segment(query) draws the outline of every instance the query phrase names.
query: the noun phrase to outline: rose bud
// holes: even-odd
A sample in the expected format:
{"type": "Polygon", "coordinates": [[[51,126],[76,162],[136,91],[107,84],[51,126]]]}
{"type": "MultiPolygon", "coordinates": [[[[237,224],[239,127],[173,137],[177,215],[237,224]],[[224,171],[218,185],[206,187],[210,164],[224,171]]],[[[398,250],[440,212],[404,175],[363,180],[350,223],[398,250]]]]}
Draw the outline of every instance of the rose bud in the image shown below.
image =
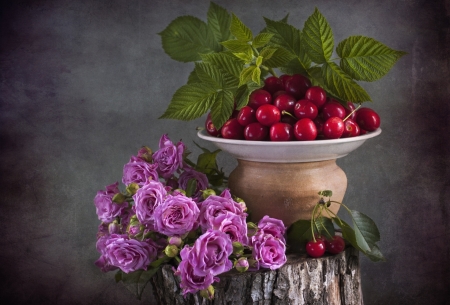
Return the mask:
{"type": "Polygon", "coordinates": [[[152,151],[149,147],[145,146],[143,146],[138,152],[137,158],[138,157],[142,159],[147,162],[152,162],[152,156],[153,152],[152,151]]]}
{"type": "Polygon", "coordinates": [[[249,266],[249,262],[246,257],[242,257],[235,261],[235,262],[234,266],[236,270],[240,272],[244,272],[248,270],[249,266]]]}
{"type": "Polygon", "coordinates": [[[235,201],[241,205],[242,207],[244,212],[248,211],[247,210],[247,207],[244,200],[238,197],[235,197],[235,201]]]}
{"type": "Polygon", "coordinates": [[[130,183],[126,188],[127,193],[131,195],[137,194],[136,193],[139,188],[139,185],[136,183],[130,183]]]}
{"type": "Polygon", "coordinates": [[[247,234],[248,236],[252,236],[256,234],[258,230],[258,226],[254,223],[253,222],[249,222],[247,224],[247,228],[248,232],[247,234]]]}
{"type": "Polygon", "coordinates": [[[200,296],[201,296],[206,299],[212,300],[214,297],[214,288],[211,284],[207,289],[204,289],[200,291],[200,296]]]}
{"type": "Polygon", "coordinates": [[[119,204],[123,204],[121,203],[125,202],[127,197],[123,194],[122,193],[118,193],[114,195],[112,199],[113,202],[119,204]]]}
{"type": "Polygon", "coordinates": [[[207,199],[208,197],[212,195],[216,195],[215,191],[212,189],[206,189],[202,191],[202,195],[203,199],[207,199]]]}
{"type": "Polygon", "coordinates": [[[114,220],[113,222],[108,225],[108,228],[109,234],[120,234],[121,229],[121,225],[119,224],[117,220],[114,220]]]}
{"type": "Polygon", "coordinates": [[[237,256],[239,256],[243,254],[244,250],[244,246],[241,244],[243,243],[237,242],[236,241],[232,243],[233,249],[233,254],[237,256]]]}
{"type": "Polygon", "coordinates": [[[168,238],[168,242],[170,245],[174,245],[178,247],[181,247],[183,243],[182,239],[178,236],[172,236],[168,238]]]}
{"type": "Polygon", "coordinates": [[[175,245],[168,245],[164,250],[165,255],[172,258],[178,255],[179,251],[179,248],[175,245]]]}

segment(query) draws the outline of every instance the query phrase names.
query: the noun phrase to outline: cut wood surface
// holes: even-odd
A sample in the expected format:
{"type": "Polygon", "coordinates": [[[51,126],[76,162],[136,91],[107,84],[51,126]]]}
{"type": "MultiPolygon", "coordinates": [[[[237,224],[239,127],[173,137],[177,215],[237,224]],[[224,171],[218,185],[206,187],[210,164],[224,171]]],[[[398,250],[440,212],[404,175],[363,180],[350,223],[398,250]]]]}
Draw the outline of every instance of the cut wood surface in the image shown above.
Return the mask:
{"type": "Polygon", "coordinates": [[[270,305],[275,304],[342,305],[363,305],[361,286],[359,259],[359,252],[352,247],[348,247],[345,251],[337,255],[326,255],[320,258],[312,258],[305,255],[289,254],[287,263],[282,267],[276,270],[262,270],[251,272],[240,273],[234,270],[220,275],[220,282],[214,284],[215,290],[215,296],[213,300],[203,299],[199,294],[183,296],[179,286],[179,278],[173,274],[172,266],[166,264],[151,280],[155,297],[159,304],[164,305],[181,304],[223,305],[240,304],[251,304],[270,305]]]}

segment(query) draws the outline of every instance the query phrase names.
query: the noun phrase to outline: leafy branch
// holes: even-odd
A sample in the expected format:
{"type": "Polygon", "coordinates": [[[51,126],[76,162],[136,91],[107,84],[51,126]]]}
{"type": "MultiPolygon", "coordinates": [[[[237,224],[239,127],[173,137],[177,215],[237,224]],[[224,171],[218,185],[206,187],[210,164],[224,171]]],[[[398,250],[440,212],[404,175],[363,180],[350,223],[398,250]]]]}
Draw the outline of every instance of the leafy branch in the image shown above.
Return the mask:
{"type": "Polygon", "coordinates": [[[362,103],[371,100],[370,96],[356,81],[374,82],[386,75],[397,61],[405,52],[393,50],[375,39],[363,36],[351,36],[338,43],[336,49],[332,30],[326,19],[317,8],[304,23],[303,29],[299,29],[287,23],[288,16],[279,21],[264,18],[266,26],[261,32],[255,35],[237,16],[211,1],[207,16],[207,23],[193,16],[184,16],[176,18],[160,33],[163,49],[172,59],[182,62],[196,62],[195,67],[190,75],[187,83],[176,91],[167,109],[160,118],[166,118],[184,120],[193,120],[205,114],[210,110],[213,123],[219,129],[231,115],[234,109],[239,109],[246,105],[251,92],[263,86],[263,80],[268,74],[276,75],[275,68],[287,74],[303,74],[309,77],[314,85],[322,86],[330,95],[343,102],[351,101],[355,103],[362,103]],[[332,58],[334,50],[339,57],[332,58]]]}

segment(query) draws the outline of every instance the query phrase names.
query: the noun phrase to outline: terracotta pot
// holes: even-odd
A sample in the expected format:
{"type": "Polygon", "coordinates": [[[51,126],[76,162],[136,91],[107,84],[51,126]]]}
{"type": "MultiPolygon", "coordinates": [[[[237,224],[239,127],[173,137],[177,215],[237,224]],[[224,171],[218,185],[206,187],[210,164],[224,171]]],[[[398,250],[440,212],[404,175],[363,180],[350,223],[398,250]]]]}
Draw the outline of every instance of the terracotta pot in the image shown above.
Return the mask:
{"type": "MultiPolygon", "coordinates": [[[[312,209],[320,199],[317,191],[326,190],[333,190],[332,199],[339,202],[343,200],[347,186],[347,178],[343,170],[336,163],[336,159],[324,161],[297,163],[273,163],[238,160],[238,165],[230,175],[228,185],[232,194],[243,199],[246,203],[251,221],[256,222],[266,215],[280,219],[288,226],[299,219],[311,219],[312,209]]],[[[334,203],[329,207],[334,213],[338,212],[340,205],[334,203]]]]}
{"type": "MultiPolygon", "coordinates": [[[[213,137],[207,134],[204,130],[199,132],[198,136],[203,139],[212,142],[219,148],[235,157],[238,161],[238,165],[230,174],[228,186],[232,194],[241,198],[246,202],[249,212],[250,220],[257,222],[265,215],[283,220],[286,226],[289,226],[298,219],[310,219],[313,207],[321,199],[317,192],[330,189],[333,193],[332,200],[342,202],[347,188],[347,179],[343,170],[337,166],[336,159],[345,156],[359,147],[367,140],[380,134],[381,128],[373,132],[358,137],[329,140],[301,141],[278,142],[233,140],[213,137]]],[[[336,214],[340,205],[332,204],[331,209],[336,214]]]]}

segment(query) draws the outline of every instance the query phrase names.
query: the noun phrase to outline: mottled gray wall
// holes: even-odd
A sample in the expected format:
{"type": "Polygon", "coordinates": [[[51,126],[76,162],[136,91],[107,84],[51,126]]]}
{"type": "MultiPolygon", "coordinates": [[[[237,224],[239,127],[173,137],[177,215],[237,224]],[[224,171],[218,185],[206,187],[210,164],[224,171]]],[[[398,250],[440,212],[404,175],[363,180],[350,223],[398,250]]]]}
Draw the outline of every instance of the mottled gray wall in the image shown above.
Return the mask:
{"type": "MultiPolygon", "coordinates": [[[[154,304],[149,290],[141,303],[137,301],[121,286],[114,283],[112,274],[102,274],[92,263],[99,257],[95,249],[95,235],[98,223],[92,200],[97,190],[120,179],[123,166],[143,143],[154,148],[162,133],[168,133],[173,140],[183,139],[196,154],[192,141],[197,141],[195,127],[203,124],[203,119],[187,123],[156,119],[162,114],[176,89],[184,83],[192,67],[172,61],[162,50],[158,34],[177,16],[189,14],[205,19],[209,1],[84,0],[80,1],[34,0],[3,3],[1,13],[0,104],[1,140],[0,144],[1,178],[0,243],[1,273],[0,303],[6,304],[154,304]]],[[[371,216],[379,226],[382,234],[381,248],[388,260],[384,263],[373,263],[362,257],[362,280],[365,304],[449,304],[450,270],[449,198],[450,194],[449,151],[449,1],[412,0],[394,1],[379,0],[359,1],[254,1],[235,0],[215,2],[236,14],[255,32],[264,26],[262,15],[277,20],[289,13],[292,25],[300,27],[317,6],[331,24],[337,42],[350,35],[361,34],[375,38],[396,49],[408,52],[387,76],[378,82],[364,85],[374,101],[372,107],[381,114],[383,133],[338,162],[348,175],[349,185],[345,200],[350,206],[371,216]]],[[[221,161],[228,173],[235,165],[235,161],[223,154],[221,161]]]]}

